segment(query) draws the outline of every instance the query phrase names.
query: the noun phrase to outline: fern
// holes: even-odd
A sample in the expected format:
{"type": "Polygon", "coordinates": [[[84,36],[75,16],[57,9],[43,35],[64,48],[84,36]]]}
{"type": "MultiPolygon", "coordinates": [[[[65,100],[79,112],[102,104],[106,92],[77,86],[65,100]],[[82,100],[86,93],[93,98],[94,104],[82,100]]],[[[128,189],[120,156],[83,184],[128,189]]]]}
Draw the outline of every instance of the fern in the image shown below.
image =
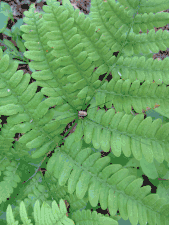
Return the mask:
{"type": "Polygon", "coordinates": [[[168,23],[169,17],[167,13],[156,13],[169,7],[168,1],[155,1],[137,0],[133,1],[91,0],[91,13],[87,16],[74,9],[68,0],[63,0],[63,5],[53,0],[47,0],[47,5],[43,7],[44,13],[36,13],[34,4],[25,13],[24,24],[20,28],[23,33],[24,45],[28,50],[24,52],[24,56],[30,61],[29,66],[34,72],[30,75],[17,70],[18,62],[13,60],[0,49],[0,70],[1,76],[0,89],[0,114],[8,117],[6,125],[1,126],[0,141],[1,159],[0,170],[1,175],[0,190],[0,198],[1,208],[6,209],[6,218],[7,224],[95,224],[117,225],[120,218],[125,220],[129,219],[132,225],[139,225],[169,225],[169,206],[167,197],[168,189],[167,185],[169,156],[169,123],[160,119],[153,120],[151,116],[144,119],[143,111],[153,108],[167,119],[169,115],[168,96],[168,57],[161,61],[153,60],[150,51],[155,52],[166,49],[169,44],[169,35],[167,31],[158,30],[155,34],[154,27],[164,26],[168,23]],[[151,189],[149,185],[143,187],[143,180],[138,172],[131,167],[140,167],[140,171],[146,174],[158,187],[156,194],[150,193],[151,189]],[[34,170],[32,164],[47,164],[44,177],[37,171],[33,174],[34,170]],[[84,208],[97,209],[99,203],[102,210],[108,209],[110,215],[104,215],[84,208]],[[13,197],[18,195],[14,202],[16,207],[12,210],[7,198],[13,197]],[[68,123],[72,124],[62,138],[61,134],[68,123]],[[13,143],[13,138],[16,133],[21,133],[20,138],[13,143]],[[67,137],[73,125],[77,125],[75,131],[67,137]],[[109,81],[105,80],[111,72],[113,78],[109,81]],[[69,215],[67,212],[66,203],[70,204],[69,215]],[[116,58],[112,53],[116,51],[120,51],[116,58]],[[100,81],[99,76],[105,74],[104,79],[100,81]],[[38,86],[43,88],[36,93],[38,86]],[[30,82],[31,77],[37,81],[30,82]],[[158,176],[164,180],[159,182],[158,176]],[[132,113],[132,107],[137,114],[132,113]],[[143,33],[139,34],[140,28],[143,33]]]}

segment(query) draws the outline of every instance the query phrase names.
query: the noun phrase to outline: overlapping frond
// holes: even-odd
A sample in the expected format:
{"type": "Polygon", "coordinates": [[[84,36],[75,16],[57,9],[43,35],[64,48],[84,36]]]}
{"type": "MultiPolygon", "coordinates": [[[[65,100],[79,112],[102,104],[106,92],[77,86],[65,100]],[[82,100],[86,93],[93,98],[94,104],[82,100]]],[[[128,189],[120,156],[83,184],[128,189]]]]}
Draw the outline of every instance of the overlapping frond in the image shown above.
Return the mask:
{"type": "MultiPolygon", "coordinates": [[[[108,209],[111,216],[115,215],[119,208],[121,216],[124,220],[129,219],[132,225],[136,225],[139,221],[140,225],[150,224],[167,225],[169,222],[168,203],[157,194],[150,194],[150,186],[141,187],[143,180],[129,173],[131,171],[119,164],[110,164],[111,156],[101,157],[100,149],[106,152],[110,150],[117,158],[123,153],[125,157],[133,156],[140,164],[142,170],[154,163],[154,159],[161,165],[165,159],[169,163],[169,122],[162,123],[161,119],[154,120],[150,117],[145,118],[141,111],[158,105],[163,113],[168,100],[168,89],[165,85],[169,83],[168,70],[168,59],[159,62],[151,58],[151,52],[167,49],[169,34],[160,30],[154,33],[154,26],[162,26],[167,23],[169,17],[166,13],[156,14],[157,10],[162,9],[157,0],[153,2],[144,0],[127,1],[121,0],[117,2],[112,0],[103,1],[99,0],[92,0],[91,14],[93,18],[85,18],[84,14],[79,14],[79,10],[74,10],[67,0],[63,0],[63,5],[53,0],[47,0],[48,5],[43,7],[44,13],[35,13],[33,4],[25,15],[24,22],[28,24],[21,26],[25,46],[28,50],[24,54],[28,59],[32,60],[29,65],[33,72],[31,76],[37,81],[30,84],[30,75],[17,70],[17,63],[10,61],[8,55],[4,55],[0,48],[0,115],[8,116],[7,123],[2,128],[0,139],[1,160],[6,156],[10,159],[19,156],[23,159],[30,149],[34,151],[31,155],[32,161],[37,163],[49,151],[51,156],[47,164],[46,178],[48,179],[46,186],[34,183],[25,190],[23,199],[19,196],[18,205],[13,212],[10,205],[7,210],[7,223],[18,224],[14,220],[14,216],[19,212],[23,223],[32,224],[26,213],[30,205],[35,209],[30,218],[34,218],[37,224],[72,224],[81,221],[85,224],[95,221],[99,224],[118,224],[110,217],[84,211],[77,210],[77,199],[81,200],[79,208],[89,200],[91,206],[96,207],[99,202],[103,210],[108,209]],[[76,195],[75,203],[71,210],[73,220],[67,218],[66,208],[62,199],[58,208],[57,204],[52,202],[54,193],[57,200],[65,198],[67,192],[73,200],[72,195],[76,195]],[[57,144],[62,141],[61,134],[67,124],[73,121],[76,118],[77,125],[74,133],[67,137],[64,146],[58,147],[57,144]],[[13,139],[16,133],[21,133],[19,140],[12,149],[13,139]],[[86,117],[78,117],[78,111],[86,109],[86,117]],[[112,81],[104,82],[111,71],[112,81]],[[140,115],[134,116],[130,114],[132,108],[140,115]],[[107,73],[102,82],[98,80],[99,76],[107,73]],[[97,109],[105,106],[111,108],[113,103],[115,109],[97,109]],[[37,85],[42,87],[41,91],[36,93],[37,85]],[[117,58],[112,54],[116,51],[120,51],[117,58]],[[45,193],[49,181],[48,193],[45,193]],[[83,148],[81,142],[88,147],[83,148]],[[140,29],[145,33],[139,34],[140,29]],[[48,96],[44,100],[44,95],[48,96]],[[56,146],[56,151],[52,153],[56,146]]],[[[0,169],[4,176],[0,184],[0,202],[5,201],[20,181],[20,176],[14,172],[18,166],[6,161],[0,169]]],[[[161,5],[165,7],[169,6],[168,2],[162,1],[161,5]]],[[[28,156],[25,162],[31,161],[28,156]]]]}
{"type": "Polygon", "coordinates": [[[161,221],[168,221],[168,212],[163,209],[168,208],[169,204],[168,204],[156,194],[152,194],[146,195],[150,192],[150,188],[141,187],[143,180],[142,178],[137,178],[134,176],[129,174],[129,170],[117,164],[108,165],[110,161],[110,156],[100,158],[100,152],[92,153],[91,148],[81,149],[82,141],[74,142],[75,138],[75,134],[73,134],[66,139],[64,148],[62,145],[61,149],[54,153],[54,158],[49,160],[49,164],[47,165],[47,169],[51,167],[50,172],[54,177],[58,179],[60,185],[62,186],[66,184],[68,185],[68,193],[72,194],[72,193],[76,192],[77,198],[82,199],[88,191],[89,202],[93,207],[97,206],[99,200],[102,209],[108,208],[111,215],[115,215],[118,209],[120,209],[120,213],[123,219],[127,220],[129,218],[132,224],[137,224],[139,220],[141,224],[145,224],[147,220],[151,224],[156,223],[162,224],[161,221]],[[53,160],[57,163],[52,168],[53,160]],[[157,211],[160,207],[161,211],[157,211]]]}
{"type": "MultiPolygon", "coordinates": [[[[42,92],[36,93],[37,85],[35,81],[29,85],[30,79],[30,75],[28,74],[23,75],[23,71],[16,71],[18,64],[15,62],[9,63],[9,55],[3,55],[2,49],[0,49],[1,57],[1,82],[0,105],[0,115],[11,116],[7,119],[8,123],[1,132],[1,143],[0,147],[2,156],[7,155],[10,150],[13,141],[13,137],[15,133],[27,133],[20,138],[19,142],[27,144],[27,147],[30,148],[34,147],[38,150],[33,157],[35,158],[39,157],[43,155],[56,146],[56,145],[62,138],[57,136],[62,132],[66,124],[73,120],[76,116],[70,112],[60,113],[53,110],[48,111],[49,107],[57,104],[61,98],[52,97],[42,101],[44,96],[43,96],[42,92]]],[[[69,108],[69,105],[64,105],[69,108]]]]}
{"type": "MultiPolygon", "coordinates": [[[[52,202],[52,207],[51,207],[44,201],[41,207],[40,206],[39,200],[36,201],[34,207],[33,215],[34,215],[35,224],[43,224],[41,225],[49,224],[47,225],[58,224],[58,225],[61,223],[65,225],[74,225],[74,221],[69,218],[67,218],[66,213],[67,212],[65,204],[63,200],[61,199],[59,203],[59,207],[55,201],[52,202]]],[[[20,204],[20,215],[21,219],[24,224],[28,224],[33,225],[33,223],[31,223],[31,219],[28,218],[27,213],[24,202],[22,201],[20,204]]],[[[13,215],[11,206],[9,205],[8,204],[7,213],[7,224],[9,225],[14,224],[18,224],[18,221],[15,221],[15,219],[13,215]]]]}

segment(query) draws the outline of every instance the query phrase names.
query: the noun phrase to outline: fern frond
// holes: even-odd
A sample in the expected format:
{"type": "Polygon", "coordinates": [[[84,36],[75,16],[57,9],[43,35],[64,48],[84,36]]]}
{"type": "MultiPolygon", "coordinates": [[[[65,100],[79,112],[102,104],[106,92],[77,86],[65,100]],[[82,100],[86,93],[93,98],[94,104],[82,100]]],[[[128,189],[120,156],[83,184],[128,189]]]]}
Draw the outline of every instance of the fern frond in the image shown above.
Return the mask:
{"type": "MultiPolygon", "coordinates": [[[[45,202],[44,201],[40,209],[40,204],[38,200],[36,202],[34,206],[34,210],[33,214],[34,216],[35,224],[49,224],[47,225],[54,224],[58,224],[62,222],[62,223],[66,225],[71,224],[69,225],[74,225],[74,224],[73,220],[70,219],[65,216],[66,212],[67,212],[65,204],[61,198],[60,203],[59,201],[60,209],[55,201],[52,202],[52,208],[45,202]]],[[[24,202],[22,201],[20,204],[20,216],[23,223],[26,224],[33,225],[33,222],[32,224],[30,219],[28,219],[28,218],[24,202]]],[[[12,209],[10,205],[8,205],[7,210],[7,217],[6,215],[7,223],[9,225],[14,224],[18,224],[18,221],[15,221],[12,211],[12,209]]]]}
{"type": "Polygon", "coordinates": [[[18,184],[21,180],[19,176],[16,172],[17,168],[16,162],[14,161],[7,166],[5,166],[6,162],[4,161],[1,166],[4,166],[5,168],[6,169],[2,168],[0,169],[6,170],[3,173],[4,176],[3,181],[0,182],[0,194],[1,192],[0,199],[0,203],[5,202],[8,197],[13,193],[13,188],[16,188],[18,186],[17,182],[18,184]]]}
{"type": "MultiPolygon", "coordinates": [[[[92,141],[93,146],[97,149],[101,148],[105,151],[109,151],[110,147],[113,153],[118,157],[121,155],[121,149],[127,158],[130,156],[132,151],[134,156],[137,160],[141,160],[143,154],[146,160],[150,163],[152,162],[154,157],[160,164],[164,159],[168,162],[169,161],[168,156],[166,149],[168,138],[168,123],[160,127],[162,123],[161,119],[152,121],[151,117],[149,117],[144,120],[143,114],[139,114],[134,117],[130,114],[124,114],[124,112],[119,112],[115,114],[115,109],[110,109],[106,112],[103,110],[95,111],[95,115],[90,112],[90,108],[89,106],[88,114],[83,123],[83,133],[81,129],[81,134],[78,139],[84,134],[84,141],[88,144],[92,141]]],[[[75,134],[79,135],[79,130],[77,134],[75,130],[75,134]]]]}
{"type": "MultiPolygon", "coordinates": [[[[116,110],[116,111],[120,112],[124,110],[128,115],[131,111],[131,107],[133,106],[133,109],[138,113],[142,113],[142,110],[146,110],[148,108],[146,107],[153,108],[154,108],[157,103],[157,101],[163,110],[166,106],[166,101],[168,101],[169,103],[168,95],[169,89],[164,83],[160,86],[157,85],[157,83],[149,81],[148,78],[140,87],[140,80],[136,80],[132,82],[128,79],[124,80],[124,82],[121,78],[120,80],[116,81],[114,79],[109,82],[108,84],[107,80],[101,87],[95,95],[96,100],[96,104],[102,108],[105,104],[107,108],[110,108],[113,104],[116,110]]],[[[85,96],[85,91],[83,95],[81,91],[80,97],[83,99],[85,96]]],[[[156,79],[155,77],[154,75],[154,79],[156,79]]]]}
{"type": "Polygon", "coordinates": [[[111,218],[107,216],[103,216],[102,214],[95,212],[97,211],[92,212],[89,210],[83,210],[81,211],[79,210],[73,214],[72,219],[78,222],[78,221],[80,222],[82,218],[83,222],[85,219],[85,223],[88,224],[92,223],[93,220],[99,225],[105,224],[110,225],[118,225],[118,222],[111,218]]]}
{"type": "MultiPolygon", "coordinates": [[[[31,165],[24,168],[25,164],[41,163],[31,177],[26,177],[16,201],[16,207],[12,210],[10,205],[7,209],[7,222],[12,224],[25,223],[50,224],[59,223],[68,224],[79,223],[118,224],[115,215],[119,209],[121,217],[125,220],[129,219],[132,225],[140,224],[167,225],[169,221],[168,204],[166,199],[162,198],[162,190],[155,194],[151,194],[150,186],[141,187],[143,180],[134,172],[130,162],[127,169],[125,164],[114,164],[115,160],[121,160],[124,154],[125,158],[132,156],[135,166],[140,166],[140,171],[152,179],[161,177],[166,179],[169,159],[168,144],[169,139],[168,106],[168,86],[169,81],[168,72],[168,58],[163,61],[152,60],[153,51],[165,50],[168,45],[168,33],[160,30],[155,33],[154,26],[164,26],[167,22],[169,17],[166,13],[157,14],[158,10],[162,9],[158,1],[134,0],[136,1],[92,0],[91,16],[86,17],[73,8],[68,0],[63,0],[63,5],[53,0],[47,0],[47,5],[43,7],[44,13],[36,13],[34,4],[25,14],[24,22],[28,25],[21,26],[25,46],[28,50],[24,54],[28,59],[32,60],[29,65],[33,74],[23,74],[22,70],[16,72],[18,64],[10,59],[0,48],[0,114],[8,117],[7,124],[1,126],[0,144],[1,156],[0,175],[4,175],[0,184],[0,202],[4,202],[11,194],[15,195],[14,188],[18,187],[22,173],[16,170],[16,160],[20,159],[22,163],[21,170],[29,170],[22,174],[26,175],[34,170],[34,166],[30,171],[31,165]],[[95,212],[91,213],[87,210],[79,211],[79,207],[85,206],[89,202],[91,207],[97,207],[99,202],[103,210],[109,210],[109,216],[102,216],[95,212]],[[161,115],[165,116],[165,121],[148,117],[145,120],[143,112],[147,109],[154,108],[156,112],[161,110],[161,115]],[[47,157],[43,158],[47,154],[51,157],[47,163],[47,169],[44,177],[36,172],[42,170],[41,165],[47,157]],[[56,202],[67,197],[73,206],[70,211],[69,219],[64,201],[60,201],[60,209],[56,202]],[[13,143],[16,133],[20,134],[13,148],[13,143]],[[64,134],[64,146],[61,137],[63,130],[69,128],[64,134]],[[102,158],[100,151],[104,152],[111,155],[102,158]],[[109,75],[113,76],[110,82],[104,81],[109,75]],[[132,109],[140,115],[135,116],[130,113],[132,109]],[[37,86],[42,86],[41,91],[37,93],[37,86]],[[114,51],[119,51],[117,57],[113,56],[114,51]],[[37,81],[30,83],[31,76],[37,81]],[[85,110],[85,117],[80,117],[85,110]],[[73,129],[73,134],[67,135],[73,129]],[[74,129],[70,126],[75,123],[74,129]],[[104,73],[104,79],[100,78],[104,73]],[[41,178],[43,183],[39,184],[41,178]]],[[[169,6],[168,2],[163,0],[160,4],[164,7],[169,6]]]]}
{"type": "MultiPolygon", "coordinates": [[[[68,148],[65,148],[67,152],[72,150],[78,152],[73,158],[71,152],[69,157],[63,152],[64,148],[62,148],[62,153],[57,150],[56,157],[56,164],[53,168],[52,172],[59,181],[59,185],[63,186],[68,180],[68,191],[71,195],[76,189],[76,194],[77,198],[82,199],[88,191],[89,201],[92,206],[96,206],[99,201],[103,210],[104,209],[108,208],[113,216],[118,209],[118,201],[124,201],[122,206],[120,203],[121,214],[122,218],[127,219],[129,218],[133,224],[137,223],[142,215],[142,210],[146,210],[143,212],[146,214],[145,221],[156,221],[151,219],[151,215],[155,215],[155,218],[159,216],[159,212],[155,211],[154,204],[159,198],[158,194],[156,200],[148,200],[153,198],[153,194],[146,195],[150,190],[141,187],[143,180],[140,178],[136,179],[136,177],[129,174],[129,170],[117,164],[109,165],[110,159],[109,157],[100,158],[100,153],[91,154],[91,149],[87,148],[79,151],[79,145],[82,140],[78,142],[74,142],[74,144],[68,148]]],[[[169,207],[163,201],[159,201],[160,207],[164,206],[169,207]]],[[[73,138],[75,141],[75,135],[73,134],[72,136],[67,138],[66,141],[67,142],[73,138]]],[[[160,218],[164,216],[169,216],[161,211],[160,218]]]]}

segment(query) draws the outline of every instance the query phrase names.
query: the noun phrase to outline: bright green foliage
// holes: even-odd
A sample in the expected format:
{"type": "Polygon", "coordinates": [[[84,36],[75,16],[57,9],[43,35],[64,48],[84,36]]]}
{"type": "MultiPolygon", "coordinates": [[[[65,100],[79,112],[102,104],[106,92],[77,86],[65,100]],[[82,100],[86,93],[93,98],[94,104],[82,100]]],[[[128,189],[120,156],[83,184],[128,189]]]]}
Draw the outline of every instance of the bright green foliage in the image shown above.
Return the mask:
{"type": "MultiPolygon", "coordinates": [[[[29,61],[29,67],[33,70],[32,74],[23,74],[23,71],[17,71],[18,62],[13,60],[0,49],[0,115],[7,116],[7,123],[0,129],[0,173],[1,177],[0,186],[0,204],[6,204],[6,199],[17,193],[16,207],[12,211],[11,204],[7,205],[6,216],[7,224],[66,224],[96,224],[117,225],[119,218],[129,219],[132,225],[169,225],[168,185],[158,180],[159,176],[164,179],[168,179],[169,147],[169,123],[160,119],[155,120],[151,117],[144,118],[143,109],[160,107],[155,110],[168,120],[169,116],[169,83],[169,59],[165,57],[163,61],[153,60],[151,52],[165,51],[169,44],[169,33],[160,29],[155,33],[154,26],[159,27],[166,25],[169,20],[169,13],[158,13],[169,8],[169,2],[165,0],[161,1],[132,0],[106,0],[91,0],[91,14],[85,17],[83,13],[79,15],[79,9],[75,10],[68,0],[62,0],[63,5],[53,0],[47,0],[47,5],[43,6],[43,13],[34,12],[35,8],[32,4],[29,10],[25,12],[24,23],[19,29],[23,32],[24,48],[20,42],[21,49],[25,50],[24,55],[29,61]],[[143,181],[141,175],[134,171],[133,167],[140,167],[140,171],[156,182],[158,189],[156,194],[152,194],[149,185],[142,187],[143,181]],[[47,153],[51,153],[44,176],[34,171],[32,164],[37,164],[44,161],[47,153]],[[76,130],[64,140],[61,134],[68,123],[75,126],[76,130]],[[84,209],[80,210],[90,204],[89,208],[98,207],[98,202],[103,210],[109,209],[110,216],[84,209]],[[68,216],[63,198],[70,203],[70,212],[68,216]],[[15,133],[20,133],[21,137],[13,143],[15,133]],[[113,78],[109,82],[105,80],[110,72],[113,78]],[[98,79],[102,74],[106,74],[102,82],[98,79]],[[101,151],[111,154],[101,157],[101,151]],[[131,115],[132,106],[137,115],[131,115]],[[120,51],[117,57],[112,54],[116,51],[120,51]],[[37,94],[37,86],[43,87],[37,94]],[[117,209],[121,214],[117,219],[117,209]],[[36,80],[30,83],[31,76],[36,80]],[[27,182],[31,174],[33,179],[27,182]],[[84,114],[77,112],[86,110],[84,114]],[[139,34],[140,28],[143,33],[139,34]],[[122,160],[117,164],[118,159],[122,160]]],[[[68,134],[72,127],[63,136],[68,134]]]]}

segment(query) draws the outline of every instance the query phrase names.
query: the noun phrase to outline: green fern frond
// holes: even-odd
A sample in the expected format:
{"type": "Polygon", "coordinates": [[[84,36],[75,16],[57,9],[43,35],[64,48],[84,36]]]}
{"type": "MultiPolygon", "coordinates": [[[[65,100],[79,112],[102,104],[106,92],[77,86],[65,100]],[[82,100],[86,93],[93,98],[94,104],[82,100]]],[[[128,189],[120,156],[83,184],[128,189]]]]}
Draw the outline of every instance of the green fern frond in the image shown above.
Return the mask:
{"type": "MultiPolygon", "coordinates": [[[[36,224],[58,224],[62,223],[66,225],[70,224],[73,225],[75,225],[74,224],[73,220],[70,219],[65,216],[66,212],[67,212],[65,204],[62,199],[61,199],[59,203],[59,208],[55,200],[52,203],[52,208],[45,202],[44,201],[42,205],[41,208],[38,200],[37,200],[34,206],[34,210],[33,212],[35,223],[36,224]]],[[[32,225],[30,218],[29,220],[28,218],[24,202],[22,201],[20,204],[20,216],[23,223],[23,224],[32,225]]],[[[10,205],[8,205],[7,212],[7,224],[11,225],[12,224],[18,224],[18,221],[15,221],[12,211],[12,209],[10,205]]]]}
{"type": "MultiPolygon", "coordinates": [[[[143,187],[141,187],[143,180],[140,178],[136,179],[136,177],[130,175],[128,169],[124,168],[120,165],[116,164],[107,166],[110,161],[110,157],[99,158],[100,153],[91,154],[91,149],[82,149],[77,155],[77,151],[80,143],[75,142],[72,147],[66,148],[67,152],[72,150],[76,151],[76,155],[73,160],[73,158],[71,153],[68,154],[72,157],[68,157],[64,154],[58,151],[57,150],[56,156],[56,164],[51,171],[54,175],[59,181],[59,185],[63,186],[68,180],[68,191],[71,195],[75,190],[76,192],[77,198],[82,199],[85,195],[86,191],[88,191],[89,201],[92,206],[96,206],[99,200],[101,205],[102,209],[106,209],[108,207],[111,214],[114,215],[118,208],[118,202],[123,200],[127,204],[120,204],[121,214],[122,218],[126,220],[129,218],[132,223],[137,223],[142,214],[142,206],[149,213],[149,206],[153,207],[155,203],[159,198],[159,195],[154,195],[157,196],[156,200],[149,200],[155,196],[152,194],[147,195],[150,190],[143,187]],[[125,194],[121,196],[121,191],[125,194]],[[132,198],[134,197],[137,201],[132,198]]],[[[163,205],[168,206],[163,201],[159,201],[159,207],[162,207],[163,205]]],[[[150,211],[158,218],[159,214],[152,209],[150,211]]],[[[75,134],[71,135],[73,136],[67,138],[65,143],[70,141],[69,139],[75,138],[75,134]]],[[[149,214],[147,214],[147,219],[145,216],[145,221],[149,220],[150,222],[149,214]]],[[[52,162],[50,159],[49,166],[52,162]]],[[[62,148],[63,153],[64,148],[62,148]]]]}
{"type": "Polygon", "coordinates": [[[169,18],[167,13],[158,14],[157,11],[166,9],[169,5],[167,1],[138,0],[132,1],[92,0],[91,17],[86,17],[73,8],[68,0],[63,0],[63,5],[53,0],[47,0],[47,5],[43,6],[44,13],[35,13],[35,5],[31,5],[24,18],[25,25],[22,25],[24,44],[28,51],[24,52],[25,57],[31,60],[29,66],[34,73],[23,75],[23,71],[17,71],[18,63],[14,61],[0,49],[0,114],[7,116],[7,124],[1,125],[0,138],[1,161],[0,170],[2,178],[0,185],[0,201],[2,205],[10,196],[14,196],[21,180],[31,166],[40,162],[34,175],[23,180],[22,187],[16,201],[16,207],[12,210],[10,204],[7,208],[7,224],[17,224],[21,222],[25,224],[72,224],[77,223],[117,224],[115,217],[118,209],[123,220],[129,219],[132,225],[140,224],[167,225],[169,221],[168,204],[159,190],[158,176],[167,179],[168,164],[169,160],[168,145],[169,126],[167,121],[168,115],[168,86],[169,81],[168,72],[168,58],[162,61],[152,60],[152,53],[161,50],[166,50],[168,43],[168,33],[161,30],[154,32],[154,26],[165,26],[169,18]],[[139,166],[141,171],[157,183],[158,193],[152,195],[150,186],[142,187],[143,179],[128,165],[122,162],[123,155],[127,158],[131,157],[135,164],[139,166]],[[143,109],[156,108],[157,105],[161,114],[165,117],[165,121],[148,117],[144,119],[143,109]],[[99,202],[103,210],[109,210],[109,216],[104,216],[95,212],[91,213],[88,209],[80,211],[81,207],[86,207],[86,203],[90,203],[90,207],[97,207],[99,202]],[[47,163],[47,169],[44,176],[39,174],[41,163],[47,163]],[[63,200],[67,198],[72,206],[68,217],[66,206],[63,200]],[[15,144],[12,143],[16,133],[21,134],[15,144]],[[109,83],[106,79],[109,74],[113,77],[109,83]],[[37,86],[41,86],[42,90],[36,94],[37,86]],[[112,54],[116,51],[120,52],[117,57],[112,54]],[[138,115],[131,114],[132,107],[138,115]],[[15,163],[20,158],[22,165],[15,163]],[[105,154],[112,153],[108,156],[103,157],[103,150],[105,154]],[[104,80],[98,80],[104,73],[104,80]],[[119,158],[122,163],[114,163],[119,158]],[[30,82],[32,76],[36,81],[30,82]],[[66,132],[62,133],[67,124],[66,132]],[[74,132],[67,137],[69,132],[74,132]],[[56,204],[59,200],[60,207],[56,204]],[[143,34],[139,34],[141,28],[143,34]],[[43,183],[39,184],[41,179],[43,183]],[[32,181],[28,182],[33,177],[32,181]]]}

